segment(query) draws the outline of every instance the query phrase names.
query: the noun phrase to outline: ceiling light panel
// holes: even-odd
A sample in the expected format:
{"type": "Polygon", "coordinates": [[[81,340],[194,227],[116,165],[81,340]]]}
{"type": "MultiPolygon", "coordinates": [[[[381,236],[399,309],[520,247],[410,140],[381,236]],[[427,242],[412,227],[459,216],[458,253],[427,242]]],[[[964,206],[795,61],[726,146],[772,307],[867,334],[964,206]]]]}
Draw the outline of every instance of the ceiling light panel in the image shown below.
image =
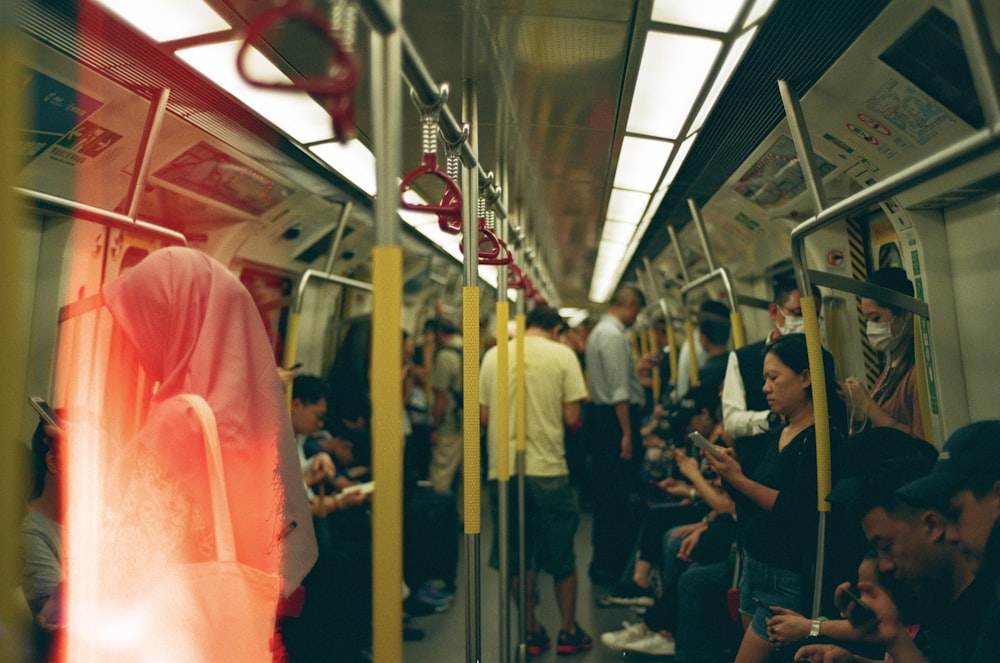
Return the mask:
{"type": "Polygon", "coordinates": [[[362,143],[356,139],[345,144],[334,142],[312,145],[309,149],[334,170],[350,182],[370,196],[375,196],[377,189],[374,154],[362,143]]]}
{"type": "Polygon", "coordinates": [[[96,0],[97,4],[101,5],[159,43],[232,29],[229,24],[202,0],[96,0]]]}
{"type": "Polygon", "coordinates": [[[615,174],[614,187],[649,193],[653,192],[670,155],[673,146],[673,142],[627,136],[624,139],[615,174]]]}
{"type": "Polygon", "coordinates": [[[636,227],[634,224],[621,222],[610,220],[606,220],[603,227],[601,237],[601,242],[606,241],[627,244],[635,232],[636,227]]]}
{"type": "Polygon", "coordinates": [[[681,144],[662,181],[661,188],[666,188],[672,183],[683,162],[691,148],[698,134],[692,134],[681,144]]]}
{"type": "Polygon", "coordinates": [[[630,133],[635,133],[675,140],[679,135],[703,86],[722,45],[720,40],[703,37],[651,31],[647,36],[626,129],[630,133]]]}
{"type": "MultiPolygon", "coordinates": [[[[235,63],[241,41],[232,41],[177,50],[176,55],[205,76],[238,99],[252,110],[294,139],[302,143],[311,143],[333,139],[332,121],[326,110],[304,93],[268,90],[251,87],[237,73],[235,63]]],[[[251,47],[247,52],[244,63],[249,75],[258,80],[289,83],[290,79],[286,76],[255,48],[251,47]]]]}
{"type": "Polygon", "coordinates": [[[734,42],[728,55],[698,113],[688,130],[690,132],[697,132],[702,126],[735,69],[741,60],[757,31],[756,26],[743,34],[734,42]]]}
{"type": "Polygon", "coordinates": [[[714,0],[698,2],[691,0],[655,0],[652,11],[652,21],[672,24],[720,32],[727,32],[731,27],[743,4],[743,0],[714,0]]]}
{"type": "Polygon", "coordinates": [[[757,0],[746,19],[743,26],[744,28],[756,22],[765,15],[766,15],[773,5],[776,0],[757,0]]]}
{"type": "Polygon", "coordinates": [[[609,201],[606,218],[610,220],[624,222],[637,225],[643,214],[650,198],[649,194],[613,188],[609,201]]]}

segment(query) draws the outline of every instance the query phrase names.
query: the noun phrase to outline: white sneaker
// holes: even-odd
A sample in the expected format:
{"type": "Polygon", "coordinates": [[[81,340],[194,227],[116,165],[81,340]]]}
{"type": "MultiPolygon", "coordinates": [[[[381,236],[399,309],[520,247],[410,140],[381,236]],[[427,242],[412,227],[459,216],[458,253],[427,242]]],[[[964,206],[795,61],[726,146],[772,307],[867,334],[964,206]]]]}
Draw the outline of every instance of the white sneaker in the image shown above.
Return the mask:
{"type": "Polygon", "coordinates": [[[603,644],[611,649],[618,650],[624,649],[627,644],[633,642],[643,639],[647,636],[647,630],[641,621],[631,625],[627,622],[622,622],[624,629],[617,631],[612,631],[601,634],[600,639],[603,644]]]}
{"type": "Polygon", "coordinates": [[[646,636],[640,639],[629,642],[623,646],[624,650],[629,652],[640,653],[652,656],[671,656],[675,655],[676,649],[675,641],[667,638],[656,632],[649,632],[646,636]]]}

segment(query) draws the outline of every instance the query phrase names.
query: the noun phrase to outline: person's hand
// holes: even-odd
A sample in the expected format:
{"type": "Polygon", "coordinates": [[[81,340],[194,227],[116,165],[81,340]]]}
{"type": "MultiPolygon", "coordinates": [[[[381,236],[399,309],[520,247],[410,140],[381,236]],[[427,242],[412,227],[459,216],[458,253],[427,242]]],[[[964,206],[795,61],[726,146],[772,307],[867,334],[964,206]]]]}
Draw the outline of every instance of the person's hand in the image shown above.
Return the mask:
{"type": "Polygon", "coordinates": [[[696,474],[700,474],[699,462],[694,458],[688,455],[683,449],[675,448],[673,452],[675,463],[682,474],[690,479],[696,474]]]}
{"type": "Polygon", "coordinates": [[[278,375],[283,387],[287,389],[289,387],[293,385],[294,379],[298,373],[299,368],[292,368],[288,369],[278,366],[277,369],[278,375]]]}
{"type": "Polygon", "coordinates": [[[332,480],[336,470],[335,465],[330,455],[325,452],[319,452],[310,459],[311,463],[304,475],[304,480],[307,485],[311,486],[325,480],[332,480]]]}
{"type": "Polygon", "coordinates": [[[796,612],[779,606],[774,606],[770,608],[775,615],[767,619],[767,630],[770,642],[777,648],[807,639],[811,628],[811,620],[796,612]]]}
{"type": "Polygon", "coordinates": [[[672,530],[671,536],[675,538],[683,538],[696,529],[705,527],[705,523],[700,521],[686,525],[680,526],[672,530]]]}
{"type": "Polygon", "coordinates": [[[623,434],[621,442],[621,452],[619,457],[623,460],[630,460],[632,456],[632,444],[631,433],[623,434]]]}
{"type": "Polygon", "coordinates": [[[345,493],[343,492],[337,496],[340,510],[359,507],[365,504],[369,498],[369,494],[358,491],[354,491],[345,493]]]}
{"type": "Polygon", "coordinates": [[[703,455],[707,460],[709,467],[724,479],[730,482],[733,478],[742,474],[742,468],[735,456],[735,449],[719,447],[722,452],[718,458],[712,454],[704,452],[703,455]]]}
{"type": "Polygon", "coordinates": [[[840,396],[862,415],[866,411],[870,401],[870,395],[864,385],[855,377],[847,377],[841,384],[840,396]]]}
{"type": "Polygon", "coordinates": [[[656,484],[662,491],[669,495],[677,497],[690,498],[691,484],[672,478],[666,478],[656,484]]]}
{"type": "Polygon", "coordinates": [[[64,585],[61,581],[55,589],[53,593],[45,603],[35,618],[37,625],[43,630],[49,632],[55,631],[63,627],[62,617],[63,589],[64,585]]]}
{"type": "Polygon", "coordinates": [[[677,554],[677,558],[687,562],[693,561],[691,556],[699,541],[701,535],[708,527],[701,527],[693,530],[683,538],[681,545],[677,554]]]}
{"type": "Polygon", "coordinates": [[[855,659],[853,654],[847,650],[838,646],[827,644],[819,644],[817,645],[807,645],[798,649],[794,657],[794,661],[798,662],[819,663],[853,663],[855,659]]]}

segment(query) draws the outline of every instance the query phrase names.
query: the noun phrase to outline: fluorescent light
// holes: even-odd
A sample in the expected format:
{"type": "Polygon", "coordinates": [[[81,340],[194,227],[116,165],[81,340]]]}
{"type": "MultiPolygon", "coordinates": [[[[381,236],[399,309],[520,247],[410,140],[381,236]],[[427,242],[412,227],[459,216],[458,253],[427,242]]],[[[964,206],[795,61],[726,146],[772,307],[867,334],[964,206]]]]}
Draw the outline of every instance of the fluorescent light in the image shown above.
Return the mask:
{"type": "Polygon", "coordinates": [[[231,25],[202,0],[96,0],[96,2],[117,15],[157,42],[164,42],[231,29],[231,25]]]}
{"type": "Polygon", "coordinates": [[[668,187],[673,181],[683,162],[692,146],[697,136],[696,132],[682,142],[667,171],[661,184],[662,188],[668,187]]]}
{"type": "Polygon", "coordinates": [[[650,31],[647,36],[626,129],[628,132],[673,139],[678,137],[722,45],[721,41],[704,37],[650,31]]]}
{"type": "Polygon", "coordinates": [[[666,164],[673,146],[673,142],[629,136],[625,136],[617,166],[613,187],[649,193],[653,191],[666,164]]]}
{"type": "Polygon", "coordinates": [[[354,139],[345,144],[337,142],[324,143],[310,146],[309,149],[338,173],[350,182],[370,196],[376,196],[377,187],[374,155],[360,140],[354,139]]]}
{"type": "Polygon", "coordinates": [[[712,109],[736,67],[741,60],[747,48],[755,35],[758,28],[755,26],[740,36],[733,44],[731,49],[708,94],[703,102],[698,114],[688,130],[694,132],[700,130],[709,113],[712,109]]]}
{"type": "Polygon", "coordinates": [[[613,189],[610,196],[606,218],[612,220],[626,222],[636,226],[641,218],[650,197],[648,194],[620,189],[613,189]]]}
{"type": "Polygon", "coordinates": [[[612,242],[627,243],[635,232],[636,226],[633,224],[610,220],[606,220],[603,227],[601,237],[602,242],[606,240],[612,242]]]}
{"type": "Polygon", "coordinates": [[[721,32],[728,32],[743,4],[743,0],[711,0],[707,2],[697,2],[690,0],[655,0],[652,11],[652,21],[667,23],[721,32]]]}
{"type": "Polygon", "coordinates": [[[775,1],[776,0],[757,0],[755,4],[744,23],[743,27],[745,28],[759,19],[767,13],[771,8],[775,1]]]}
{"type": "MultiPolygon", "coordinates": [[[[318,142],[333,139],[332,121],[326,110],[304,93],[275,91],[256,88],[249,85],[237,74],[235,63],[241,41],[232,41],[177,50],[176,55],[202,74],[234,96],[262,117],[294,139],[302,143],[318,142]]],[[[250,75],[259,80],[289,83],[290,79],[279,70],[256,49],[251,46],[245,58],[245,66],[250,75]]]]}

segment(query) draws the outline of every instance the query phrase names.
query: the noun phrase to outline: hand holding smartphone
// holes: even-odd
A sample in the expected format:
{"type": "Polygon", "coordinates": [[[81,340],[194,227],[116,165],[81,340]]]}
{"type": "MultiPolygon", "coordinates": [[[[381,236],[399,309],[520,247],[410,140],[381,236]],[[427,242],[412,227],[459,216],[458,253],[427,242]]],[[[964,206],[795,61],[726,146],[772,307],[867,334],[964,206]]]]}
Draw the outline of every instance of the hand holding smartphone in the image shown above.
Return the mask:
{"type": "Polygon", "coordinates": [[[61,424],[58,417],[54,411],[44,398],[37,396],[33,396],[28,399],[31,405],[39,415],[42,421],[48,425],[61,430],[61,424]]]}
{"type": "Polygon", "coordinates": [[[865,604],[860,597],[860,591],[854,583],[843,589],[841,602],[843,612],[848,615],[849,622],[855,626],[860,626],[873,620],[876,616],[873,610],[865,604]],[[855,603],[855,608],[848,613],[848,609],[851,602],[855,603]],[[847,601],[842,597],[846,597],[847,601]]]}
{"type": "Polygon", "coordinates": [[[722,449],[716,445],[711,444],[705,437],[696,431],[688,434],[688,439],[692,441],[696,446],[710,454],[717,459],[722,459],[723,455],[722,449]]]}

